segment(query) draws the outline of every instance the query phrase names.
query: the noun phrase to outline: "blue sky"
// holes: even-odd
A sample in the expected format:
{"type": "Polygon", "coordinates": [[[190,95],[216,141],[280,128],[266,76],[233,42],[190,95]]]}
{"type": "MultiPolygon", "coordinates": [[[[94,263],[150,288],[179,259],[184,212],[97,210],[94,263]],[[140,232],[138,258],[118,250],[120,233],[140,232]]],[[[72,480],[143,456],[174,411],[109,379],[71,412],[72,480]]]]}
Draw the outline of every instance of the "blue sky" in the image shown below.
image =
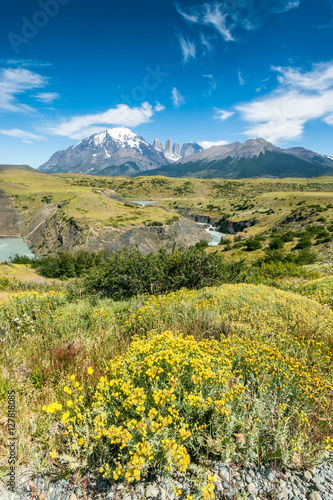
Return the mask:
{"type": "Polygon", "coordinates": [[[251,137],[262,137],[282,147],[303,146],[333,157],[333,0],[227,0],[212,2],[152,0],[112,2],[101,0],[1,0],[0,12],[0,163],[26,163],[37,168],[57,150],[66,148],[87,136],[114,126],[127,126],[150,142],[156,137],[163,143],[169,136],[179,143],[197,141],[207,147],[216,143],[243,141],[251,137]]]}

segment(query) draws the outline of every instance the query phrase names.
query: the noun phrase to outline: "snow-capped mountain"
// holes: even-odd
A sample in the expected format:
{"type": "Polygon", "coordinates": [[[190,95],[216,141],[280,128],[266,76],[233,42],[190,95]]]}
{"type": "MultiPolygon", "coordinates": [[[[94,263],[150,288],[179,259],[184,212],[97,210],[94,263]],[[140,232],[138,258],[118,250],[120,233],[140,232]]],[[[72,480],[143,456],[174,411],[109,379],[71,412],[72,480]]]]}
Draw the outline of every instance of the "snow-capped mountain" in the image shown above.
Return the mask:
{"type": "Polygon", "coordinates": [[[75,146],[71,146],[66,150],[56,152],[48,161],[39,167],[39,170],[47,172],[69,172],[99,175],[134,175],[149,170],[155,169],[162,165],[169,163],[163,154],[152,147],[144,138],[125,127],[120,127],[107,130],[103,132],[95,134],[81,141],[75,146]]]}
{"type": "Polygon", "coordinates": [[[173,145],[170,137],[163,146],[156,138],[152,146],[141,136],[124,127],[107,130],[93,135],[81,141],[75,146],[71,146],[66,150],[57,152],[38,169],[45,172],[67,172],[114,176],[162,175],[174,177],[229,178],[270,177],[315,177],[323,175],[333,175],[333,161],[330,157],[299,147],[284,149],[277,147],[261,138],[249,140],[243,143],[237,142],[220,146],[214,146],[205,150],[196,143],[188,143],[181,146],[176,141],[173,145]]]}
{"type": "Polygon", "coordinates": [[[243,143],[237,142],[225,145],[212,147],[208,149],[190,154],[176,162],[162,167],[155,171],[153,175],[163,175],[173,177],[223,178],[272,177],[276,178],[289,177],[315,177],[325,175],[333,175],[333,161],[328,157],[303,148],[297,148],[281,149],[261,138],[249,140],[243,143]]]}
{"type": "Polygon", "coordinates": [[[170,136],[166,141],[166,145],[161,144],[158,139],[155,139],[153,143],[153,148],[163,153],[166,158],[172,162],[178,161],[188,155],[199,152],[203,150],[202,146],[196,143],[185,143],[181,148],[179,142],[172,143],[170,136]]]}

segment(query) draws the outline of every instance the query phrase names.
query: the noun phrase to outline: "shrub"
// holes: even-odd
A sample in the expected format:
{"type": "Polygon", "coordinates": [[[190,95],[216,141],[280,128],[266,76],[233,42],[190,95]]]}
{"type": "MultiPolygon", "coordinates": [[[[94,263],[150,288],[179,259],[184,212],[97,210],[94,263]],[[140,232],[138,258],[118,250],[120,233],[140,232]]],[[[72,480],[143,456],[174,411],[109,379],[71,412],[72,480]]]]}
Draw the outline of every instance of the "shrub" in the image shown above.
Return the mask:
{"type": "Polygon", "coordinates": [[[281,238],[275,237],[271,239],[269,243],[269,247],[271,250],[275,250],[283,248],[284,242],[281,238]]]}
{"type": "Polygon", "coordinates": [[[284,352],[309,363],[315,360],[318,364],[326,365],[328,356],[333,356],[333,313],[322,306],[302,296],[263,285],[237,284],[233,285],[227,284],[214,288],[207,288],[197,291],[180,291],[166,295],[149,297],[124,323],[124,332],[140,334],[155,330],[159,332],[169,329],[195,335],[199,338],[205,336],[219,338],[225,334],[229,335],[233,333],[246,336],[254,339],[258,337],[273,346],[283,348],[284,352]]]}
{"type": "Polygon", "coordinates": [[[164,248],[157,253],[145,256],[135,249],[118,252],[111,256],[84,278],[82,283],[86,293],[94,295],[110,297],[116,300],[144,293],[162,293],[168,291],[180,289],[184,287],[194,289],[230,281],[240,281],[245,271],[245,266],[244,262],[225,263],[222,255],[216,252],[207,254],[199,247],[192,247],[188,250],[178,249],[169,254],[164,248]]]}
{"type": "Polygon", "coordinates": [[[298,243],[295,245],[294,249],[303,249],[311,247],[312,245],[311,239],[309,238],[304,237],[304,238],[299,239],[298,243]]]}
{"type": "Polygon", "coordinates": [[[153,222],[149,222],[147,225],[147,226],[158,227],[163,226],[163,223],[158,221],[151,221],[153,222]]]}
{"type": "Polygon", "coordinates": [[[315,300],[322,304],[326,304],[332,307],[333,305],[333,277],[329,276],[327,277],[311,281],[299,289],[299,293],[315,300]]]}
{"type": "Polygon", "coordinates": [[[262,244],[260,240],[256,238],[252,237],[250,237],[250,238],[246,240],[246,244],[245,244],[247,252],[248,251],[253,251],[262,248],[262,244]]]}
{"type": "MultiPolygon", "coordinates": [[[[63,430],[51,455],[56,464],[65,464],[71,468],[99,472],[115,481],[134,481],[151,474],[160,476],[171,471],[185,477],[191,488],[187,493],[206,500],[214,497],[214,478],[204,471],[208,459],[231,460],[238,463],[251,461],[258,463],[273,459],[282,464],[304,465],[312,462],[330,448],[330,418],[332,386],[314,369],[279,350],[258,341],[236,336],[225,339],[218,343],[213,340],[197,341],[191,337],[164,332],[134,339],[126,354],[111,361],[108,369],[95,387],[83,394],[74,374],[64,389],[65,393],[61,403],[57,401],[43,408],[62,424],[63,430]],[[320,432],[315,431],[312,425],[320,423],[320,432]]],[[[88,374],[94,371],[90,366],[88,374]]]]}

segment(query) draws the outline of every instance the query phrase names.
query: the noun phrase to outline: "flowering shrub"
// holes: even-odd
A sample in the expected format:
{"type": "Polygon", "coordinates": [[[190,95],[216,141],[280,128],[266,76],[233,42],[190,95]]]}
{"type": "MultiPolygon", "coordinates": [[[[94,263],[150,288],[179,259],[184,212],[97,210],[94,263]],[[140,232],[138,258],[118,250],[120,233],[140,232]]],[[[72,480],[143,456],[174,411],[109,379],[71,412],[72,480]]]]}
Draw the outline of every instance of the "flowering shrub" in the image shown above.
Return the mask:
{"type": "Polygon", "coordinates": [[[315,300],[321,303],[326,305],[333,306],[333,276],[329,276],[321,279],[314,280],[306,284],[299,289],[299,293],[315,300]]]}
{"type": "Polygon", "coordinates": [[[52,291],[45,293],[34,291],[25,291],[13,295],[5,302],[1,304],[0,313],[0,320],[8,324],[11,331],[23,333],[34,333],[38,324],[54,312],[66,302],[66,297],[63,293],[52,291]]]}
{"type": "MultiPolygon", "coordinates": [[[[332,432],[332,385],[320,375],[315,365],[311,368],[276,348],[259,341],[233,335],[218,342],[214,340],[196,341],[193,337],[165,332],[158,334],[153,332],[146,337],[135,337],[127,353],[112,360],[107,370],[94,387],[82,387],[73,374],[65,387],[63,400],[54,402],[43,408],[63,426],[58,442],[51,452],[51,459],[71,466],[98,470],[104,477],[129,482],[141,479],[149,472],[156,474],[171,473],[188,474],[186,480],[191,482],[191,496],[207,499],[214,497],[214,478],[206,467],[209,459],[232,460],[236,463],[276,459],[285,464],[302,465],[310,463],[330,447],[332,432]]],[[[93,369],[89,366],[88,375],[93,376],[93,369]]]]}
{"type": "Polygon", "coordinates": [[[331,365],[333,354],[333,313],[314,301],[302,296],[261,285],[235,284],[193,291],[186,290],[150,297],[124,322],[124,331],[142,334],[154,329],[161,332],[166,329],[177,330],[193,334],[198,338],[205,336],[218,338],[233,333],[263,340],[267,343],[277,347],[300,359],[315,362],[326,368],[331,365]]]}

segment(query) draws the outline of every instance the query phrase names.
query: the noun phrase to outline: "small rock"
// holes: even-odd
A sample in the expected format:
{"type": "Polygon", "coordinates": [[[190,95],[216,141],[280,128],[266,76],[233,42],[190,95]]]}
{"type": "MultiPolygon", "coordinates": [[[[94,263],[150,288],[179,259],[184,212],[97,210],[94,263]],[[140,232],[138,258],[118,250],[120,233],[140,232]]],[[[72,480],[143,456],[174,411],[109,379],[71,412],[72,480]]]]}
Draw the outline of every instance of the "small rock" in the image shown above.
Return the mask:
{"type": "Polygon", "coordinates": [[[155,498],[159,496],[160,490],[156,486],[152,485],[148,485],[146,491],[146,497],[149,498],[155,498]]]}
{"type": "Polygon", "coordinates": [[[287,500],[287,499],[292,497],[293,496],[292,492],[288,489],[284,487],[284,489],[283,487],[277,496],[277,499],[280,500],[287,500]]]}
{"type": "Polygon", "coordinates": [[[221,468],[220,471],[220,475],[224,480],[228,481],[229,479],[229,473],[227,469],[223,468],[221,468]]]}
{"type": "Polygon", "coordinates": [[[252,478],[248,473],[245,477],[245,479],[248,484],[252,482],[252,478]]]}
{"type": "Polygon", "coordinates": [[[76,487],[74,491],[74,492],[77,496],[81,496],[82,494],[82,490],[78,487],[76,487]]]}
{"type": "Polygon", "coordinates": [[[304,471],[303,474],[303,479],[308,482],[310,482],[312,477],[311,473],[308,471],[304,471]]]}
{"type": "Polygon", "coordinates": [[[322,498],[320,494],[316,491],[312,491],[308,496],[308,500],[322,500],[322,498]]]}
{"type": "Polygon", "coordinates": [[[252,482],[250,482],[247,487],[248,490],[250,494],[255,494],[257,489],[254,483],[252,482]]]}
{"type": "Polygon", "coordinates": [[[318,475],[314,475],[312,478],[312,482],[321,484],[322,483],[324,482],[324,478],[323,477],[318,475]]]}
{"type": "Polygon", "coordinates": [[[70,500],[77,500],[77,497],[75,493],[72,493],[69,499],[70,500]]]}
{"type": "Polygon", "coordinates": [[[316,483],[315,486],[316,489],[321,492],[324,493],[326,492],[326,489],[322,484],[316,483]]]}

